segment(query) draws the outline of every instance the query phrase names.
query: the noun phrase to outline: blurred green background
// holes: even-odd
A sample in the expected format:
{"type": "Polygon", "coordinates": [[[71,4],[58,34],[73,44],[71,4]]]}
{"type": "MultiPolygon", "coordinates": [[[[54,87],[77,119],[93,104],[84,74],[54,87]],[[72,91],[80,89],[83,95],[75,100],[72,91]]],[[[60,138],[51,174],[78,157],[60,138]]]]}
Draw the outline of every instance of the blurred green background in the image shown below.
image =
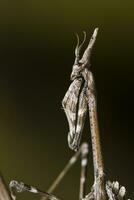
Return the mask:
{"type": "MultiPolygon", "coordinates": [[[[134,173],[134,125],[133,127],[134,119],[134,63],[133,59],[134,45],[134,2],[131,0],[93,1],[87,0],[54,0],[24,0],[14,1],[1,0],[0,5],[0,89],[1,93],[0,98],[0,169],[3,173],[7,183],[12,179],[20,180],[44,190],[46,190],[72,155],[74,153],[68,148],[67,141],[68,126],[65,114],[61,108],[61,102],[69,85],[69,80],[73,62],[74,62],[74,50],[76,43],[76,39],[74,33],[78,33],[82,38],[82,31],[86,30],[89,39],[95,27],[99,27],[99,32],[92,58],[92,70],[94,74],[96,83],[98,104],[98,114],[105,165],[105,170],[108,177],[112,180],[117,180],[123,185],[125,185],[131,198],[134,197],[133,181],[134,173]]],[[[65,178],[54,193],[63,199],[78,199],[80,161],[78,162],[65,178]]],[[[88,182],[87,193],[93,182],[92,156],[90,151],[89,161],[88,182]]],[[[88,119],[87,120],[83,140],[90,140],[90,133],[88,119]]],[[[17,199],[36,199],[35,195],[21,194],[17,199]]]]}

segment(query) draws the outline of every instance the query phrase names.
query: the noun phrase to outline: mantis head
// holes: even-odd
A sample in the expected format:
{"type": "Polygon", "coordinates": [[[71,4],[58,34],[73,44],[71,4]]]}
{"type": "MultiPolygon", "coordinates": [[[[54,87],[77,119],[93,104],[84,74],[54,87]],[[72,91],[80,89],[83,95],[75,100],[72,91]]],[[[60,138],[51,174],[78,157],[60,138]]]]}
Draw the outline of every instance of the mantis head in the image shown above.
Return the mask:
{"type": "Polygon", "coordinates": [[[98,30],[98,28],[95,28],[95,29],[90,40],[88,45],[85,51],[84,52],[82,57],[80,59],[80,52],[83,45],[86,39],[86,33],[87,32],[83,31],[84,36],[83,40],[81,44],[79,44],[80,42],[79,43],[79,38],[78,34],[76,34],[77,40],[77,44],[75,50],[75,60],[72,70],[71,76],[71,80],[75,80],[74,79],[81,76],[83,74],[81,74],[85,68],[90,67],[91,64],[90,61],[91,52],[95,42],[97,36],[98,30]]]}

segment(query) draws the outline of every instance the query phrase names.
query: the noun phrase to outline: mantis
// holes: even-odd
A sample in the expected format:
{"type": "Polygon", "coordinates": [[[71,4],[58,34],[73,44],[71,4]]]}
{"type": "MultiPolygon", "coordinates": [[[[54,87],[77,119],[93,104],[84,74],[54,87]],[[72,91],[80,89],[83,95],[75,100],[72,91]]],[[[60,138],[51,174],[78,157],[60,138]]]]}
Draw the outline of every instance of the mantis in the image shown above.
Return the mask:
{"type": "Polygon", "coordinates": [[[62,104],[64,110],[69,124],[68,143],[69,147],[73,150],[76,151],[74,155],[70,160],[50,187],[46,192],[24,183],[12,180],[9,185],[10,193],[5,186],[4,182],[2,178],[0,178],[0,199],[5,200],[16,200],[16,196],[15,192],[25,192],[25,191],[40,195],[42,200],[47,200],[45,199],[54,200],[61,200],[55,196],[51,194],[54,190],[59,184],[71,167],[72,167],[81,154],[81,168],[80,183],[79,200],[126,200],[126,191],[125,187],[120,185],[118,181],[112,182],[106,179],[104,172],[104,167],[101,147],[100,138],[99,128],[97,114],[97,109],[96,92],[94,78],[90,68],[91,68],[91,55],[93,47],[95,43],[98,31],[98,28],[95,28],[87,47],[84,52],[82,57],[80,59],[80,52],[82,47],[85,42],[86,38],[86,32],[83,32],[84,36],[82,43],[80,45],[79,37],[76,33],[77,40],[77,44],[75,50],[75,59],[71,74],[71,80],[72,82],[63,99],[62,104]],[[88,155],[89,151],[87,142],[80,146],[81,139],[83,131],[86,115],[88,111],[89,115],[92,147],[92,149],[94,172],[94,183],[89,194],[85,196],[86,192],[85,190],[86,180],[86,176],[88,160],[88,155]]]}
{"type": "Polygon", "coordinates": [[[90,70],[91,66],[91,53],[96,40],[97,35],[98,31],[98,28],[95,28],[91,38],[87,47],[83,54],[82,58],[80,58],[80,51],[85,41],[86,37],[86,33],[84,31],[84,37],[83,41],[79,46],[79,38],[77,34],[77,43],[75,51],[75,61],[72,69],[71,78],[72,82],[70,86],[63,99],[62,104],[66,114],[68,121],[69,125],[68,142],[70,148],[76,151],[79,147],[81,137],[83,130],[87,110],[89,111],[90,127],[91,131],[92,149],[93,153],[94,171],[94,179],[95,177],[94,186],[94,191],[95,199],[98,200],[102,199],[106,200],[104,177],[104,169],[101,148],[100,141],[100,137],[97,116],[97,107],[95,91],[95,86],[93,74],[90,70]]]}
{"type": "Polygon", "coordinates": [[[75,50],[75,60],[72,68],[71,77],[72,82],[63,99],[62,104],[64,110],[67,117],[68,122],[69,126],[68,140],[68,144],[71,149],[75,151],[79,150],[80,141],[82,136],[87,110],[89,114],[90,126],[91,135],[92,149],[93,160],[94,172],[94,183],[91,192],[83,200],[104,200],[108,199],[112,200],[119,199],[124,199],[125,193],[126,195],[126,190],[124,186],[120,186],[118,182],[114,182],[106,181],[106,177],[105,177],[103,160],[101,147],[99,127],[98,123],[97,112],[97,108],[96,91],[94,79],[93,74],[91,71],[91,58],[92,50],[94,46],[98,32],[98,28],[95,29],[87,46],[84,52],[82,57],[80,59],[80,52],[83,45],[86,39],[86,34],[84,30],[84,36],[83,40],[80,45],[78,34],[77,36],[77,44],[75,50]]]}

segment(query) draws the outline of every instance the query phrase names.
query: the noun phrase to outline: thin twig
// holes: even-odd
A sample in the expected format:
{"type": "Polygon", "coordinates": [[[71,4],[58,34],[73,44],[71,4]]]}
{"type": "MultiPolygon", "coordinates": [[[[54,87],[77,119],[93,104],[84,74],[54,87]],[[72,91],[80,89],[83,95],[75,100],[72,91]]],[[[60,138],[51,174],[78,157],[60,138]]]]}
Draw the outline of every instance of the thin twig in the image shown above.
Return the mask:
{"type": "Polygon", "coordinates": [[[10,197],[10,192],[9,192],[4,180],[1,174],[0,176],[0,200],[12,200],[11,195],[10,197]]]}

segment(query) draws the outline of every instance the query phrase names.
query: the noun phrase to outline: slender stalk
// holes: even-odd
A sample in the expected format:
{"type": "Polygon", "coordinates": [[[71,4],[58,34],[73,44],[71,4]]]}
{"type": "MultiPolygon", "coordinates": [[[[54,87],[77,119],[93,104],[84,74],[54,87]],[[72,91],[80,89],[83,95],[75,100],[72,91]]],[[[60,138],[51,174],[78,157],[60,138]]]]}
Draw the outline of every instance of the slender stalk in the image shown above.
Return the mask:
{"type": "Polygon", "coordinates": [[[2,176],[0,174],[0,200],[12,200],[12,199],[9,192],[4,180],[2,176]]]}

